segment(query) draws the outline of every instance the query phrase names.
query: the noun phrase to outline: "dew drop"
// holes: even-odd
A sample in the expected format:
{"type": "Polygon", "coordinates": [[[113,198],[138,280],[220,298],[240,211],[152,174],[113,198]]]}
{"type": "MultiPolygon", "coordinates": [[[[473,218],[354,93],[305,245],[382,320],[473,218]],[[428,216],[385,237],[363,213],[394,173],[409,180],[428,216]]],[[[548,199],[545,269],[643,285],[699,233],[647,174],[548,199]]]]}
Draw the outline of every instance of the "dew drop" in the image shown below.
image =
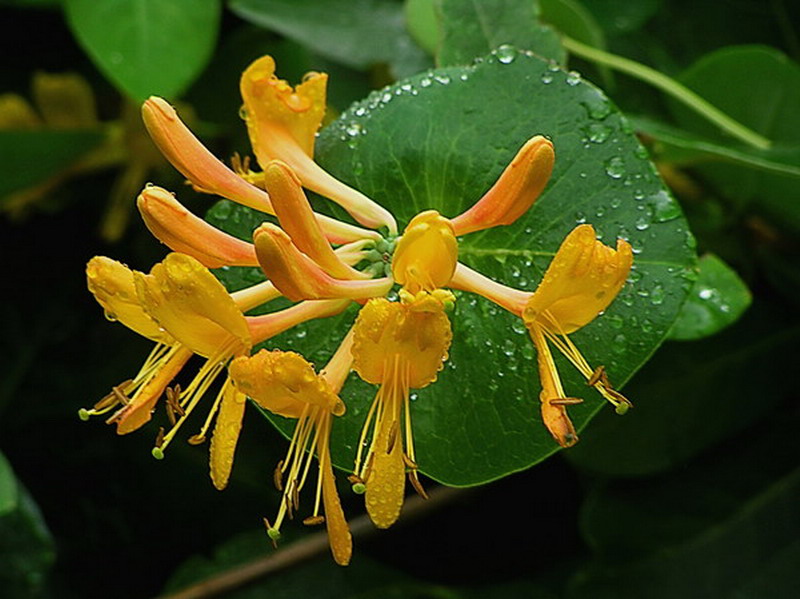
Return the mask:
{"type": "Polygon", "coordinates": [[[602,144],[608,139],[612,131],[611,128],[601,123],[593,123],[588,126],[585,132],[589,140],[590,141],[596,144],[602,144]]]}
{"type": "Polygon", "coordinates": [[[549,84],[553,82],[553,74],[550,72],[544,72],[541,76],[541,82],[544,84],[549,84]]]}
{"type": "Polygon", "coordinates": [[[507,44],[503,44],[496,49],[494,53],[497,57],[498,61],[502,64],[508,64],[512,63],[515,59],[517,55],[517,50],[512,46],[507,44]]]}
{"type": "Polygon", "coordinates": [[[367,110],[363,107],[358,107],[354,112],[355,115],[358,116],[363,116],[366,114],[367,110]]]}
{"type": "Polygon", "coordinates": [[[360,124],[353,122],[348,125],[346,129],[346,133],[351,137],[357,137],[361,132],[362,128],[360,124]]]}
{"type": "Polygon", "coordinates": [[[430,87],[432,83],[431,79],[427,77],[424,77],[424,78],[420,80],[420,86],[424,88],[430,87]]]}
{"type": "Polygon", "coordinates": [[[605,162],[605,171],[608,176],[614,179],[619,179],[623,177],[625,173],[625,165],[623,159],[616,155],[605,162]]]}
{"type": "Polygon", "coordinates": [[[665,292],[663,286],[660,284],[656,284],[653,288],[650,294],[650,300],[653,305],[661,305],[665,298],[665,292]]]}
{"type": "Polygon", "coordinates": [[[661,190],[649,198],[649,202],[653,210],[653,215],[655,222],[666,222],[674,219],[680,216],[680,208],[676,201],[672,199],[670,195],[665,190],[661,190]]]}
{"type": "Polygon", "coordinates": [[[437,82],[443,85],[445,85],[449,84],[451,80],[449,76],[444,74],[440,74],[442,75],[435,75],[434,78],[437,82]]]}
{"type": "Polygon", "coordinates": [[[565,82],[570,86],[574,86],[578,85],[581,81],[581,76],[578,72],[574,71],[570,71],[565,78],[565,82]]]}

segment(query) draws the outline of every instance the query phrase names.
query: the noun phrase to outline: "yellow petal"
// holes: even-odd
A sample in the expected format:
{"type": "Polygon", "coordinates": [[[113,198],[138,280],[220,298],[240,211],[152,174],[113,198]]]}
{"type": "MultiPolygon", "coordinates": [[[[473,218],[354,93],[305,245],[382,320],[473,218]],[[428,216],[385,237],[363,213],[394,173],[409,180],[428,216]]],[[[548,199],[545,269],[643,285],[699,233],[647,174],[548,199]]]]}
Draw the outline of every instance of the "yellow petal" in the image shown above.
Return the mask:
{"type": "Polygon", "coordinates": [[[175,341],[170,334],[160,327],[158,323],[145,312],[136,293],[133,271],[121,263],[106,257],[97,257],[91,259],[87,265],[87,283],[90,291],[104,310],[109,319],[117,320],[134,331],[156,342],[168,345],[174,345],[175,341]]]}
{"type": "Polygon", "coordinates": [[[366,482],[365,502],[368,514],[376,527],[384,529],[390,527],[399,517],[404,500],[405,480],[405,463],[403,457],[403,447],[399,437],[399,411],[395,412],[396,408],[388,407],[385,411],[375,442],[375,451],[371,470],[366,482]],[[396,437],[389,448],[390,434],[396,437]]]}
{"type": "Polygon", "coordinates": [[[117,417],[114,421],[117,426],[117,433],[121,435],[135,431],[150,420],[154,406],[172,380],[175,378],[192,355],[191,349],[181,347],[177,347],[169,358],[158,365],[158,371],[138,390],[133,399],[117,417]]]}
{"type": "Polygon", "coordinates": [[[490,190],[468,210],[451,220],[458,236],[500,225],[510,225],[529,209],[545,187],[552,173],[555,157],[552,142],[541,136],[535,136],[523,146],[490,190]]]}
{"type": "Polygon", "coordinates": [[[237,390],[235,386],[229,380],[226,380],[210,446],[210,473],[213,484],[219,490],[224,489],[227,485],[232,467],[235,451],[242,425],[242,421],[246,403],[246,396],[237,390]]]}
{"type": "Polygon", "coordinates": [[[413,305],[389,301],[383,297],[369,300],[360,311],[354,327],[353,358],[353,367],[365,381],[375,384],[386,383],[394,371],[394,360],[397,355],[407,366],[407,387],[412,388],[423,388],[435,380],[447,357],[452,337],[451,326],[441,303],[436,303],[424,311],[415,310],[413,305]]]}
{"type": "Polygon", "coordinates": [[[167,255],[164,261],[154,266],[148,276],[137,272],[135,278],[137,294],[146,312],[183,344],[199,355],[209,357],[219,352],[221,347],[229,347],[231,352],[243,351],[252,346],[247,321],[225,288],[208,270],[192,257],[177,253],[167,255]]]}
{"type": "Polygon", "coordinates": [[[245,107],[247,123],[252,145],[261,164],[266,165],[270,159],[281,158],[280,151],[276,154],[274,146],[276,139],[287,136],[309,156],[313,156],[315,137],[325,114],[327,75],[322,73],[308,73],[301,84],[295,88],[275,76],[275,62],[269,55],[256,60],[246,69],[241,78],[240,88],[245,107]]]}
{"type": "Polygon", "coordinates": [[[528,326],[535,321],[556,333],[568,334],[588,324],[613,301],[626,280],[632,264],[632,249],[625,240],[618,240],[616,251],[596,239],[594,229],[587,224],[577,227],[567,236],[546,271],[542,281],[527,303],[521,315],[528,326]]]}
{"type": "Polygon", "coordinates": [[[50,126],[56,128],[91,128],[99,125],[97,117],[94,95],[87,81],[81,76],[73,73],[63,74],[51,74],[38,72],[34,74],[32,85],[34,100],[46,123],[50,126]]]}
{"type": "Polygon", "coordinates": [[[311,365],[299,354],[291,352],[261,350],[251,357],[239,357],[233,360],[230,366],[230,375],[239,390],[249,396],[262,407],[282,416],[298,419],[307,405],[318,406],[336,415],[344,414],[344,404],[333,391],[324,377],[316,373],[311,365]]]}
{"type": "Polygon", "coordinates": [[[329,450],[328,440],[330,435],[330,417],[327,417],[323,426],[327,429],[319,432],[324,438],[320,452],[320,475],[322,479],[322,494],[327,531],[332,554],[337,564],[344,566],[349,564],[352,554],[352,537],[342,508],[335,481],[329,450]]]}
{"type": "Polygon", "coordinates": [[[420,290],[431,291],[448,285],[455,271],[458,254],[458,246],[453,227],[449,220],[443,217],[436,211],[430,210],[418,214],[411,220],[397,244],[392,261],[392,270],[394,278],[412,293],[416,293],[420,290]]]}
{"type": "Polygon", "coordinates": [[[156,186],[148,186],[142,191],[137,200],[137,206],[147,227],[155,237],[174,251],[190,255],[208,268],[218,268],[225,265],[236,266],[256,266],[258,263],[253,245],[227,234],[191,213],[168,191],[156,186]]]}
{"type": "Polygon", "coordinates": [[[543,423],[559,445],[566,448],[572,446],[578,441],[578,437],[564,405],[551,402],[555,400],[564,399],[565,395],[552,355],[540,327],[534,324],[530,327],[529,332],[537,351],[537,359],[542,389],[540,393],[540,407],[543,423]]]}
{"type": "Polygon", "coordinates": [[[264,183],[271,197],[274,209],[282,228],[287,232],[296,247],[316,262],[329,274],[335,277],[346,279],[354,279],[365,278],[362,274],[345,264],[334,252],[330,244],[325,238],[302,188],[301,182],[290,168],[282,161],[273,161],[264,169],[264,183]]]}
{"type": "Polygon", "coordinates": [[[280,228],[270,223],[264,223],[254,233],[254,242],[259,263],[267,276],[281,293],[291,300],[339,298],[362,299],[386,294],[392,285],[392,280],[387,278],[367,280],[346,280],[333,278],[315,262],[297,248],[287,234],[280,228]]]}

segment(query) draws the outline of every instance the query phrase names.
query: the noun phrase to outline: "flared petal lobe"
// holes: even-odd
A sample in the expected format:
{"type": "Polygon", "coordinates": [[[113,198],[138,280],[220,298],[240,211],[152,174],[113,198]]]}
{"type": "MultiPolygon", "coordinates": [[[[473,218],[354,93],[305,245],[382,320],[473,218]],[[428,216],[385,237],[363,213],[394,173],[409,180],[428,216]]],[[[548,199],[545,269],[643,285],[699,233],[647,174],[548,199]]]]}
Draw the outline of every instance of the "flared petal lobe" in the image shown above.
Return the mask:
{"type": "Polygon", "coordinates": [[[87,286],[110,319],[117,320],[135,332],[156,342],[171,345],[175,344],[174,338],[166,331],[145,311],[137,294],[134,279],[134,272],[121,263],[106,257],[93,257],[87,265],[87,286]]]}
{"type": "Polygon", "coordinates": [[[592,225],[584,224],[575,228],[565,239],[545,273],[542,281],[525,306],[522,316],[527,324],[537,322],[557,333],[569,334],[589,323],[612,302],[622,287],[630,271],[633,259],[631,247],[625,240],[618,240],[616,250],[605,245],[596,238],[592,225]],[[557,322],[557,328],[552,327],[557,322]]]}
{"type": "Polygon", "coordinates": [[[246,69],[241,78],[240,89],[244,103],[251,142],[261,163],[262,157],[258,152],[263,152],[268,159],[281,158],[269,150],[275,142],[273,131],[279,130],[286,135],[310,157],[313,156],[316,133],[319,129],[326,110],[326,97],[327,75],[323,73],[308,73],[301,84],[294,88],[285,81],[277,78],[275,74],[275,63],[272,57],[266,55],[256,60],[246,69]]]}
{"type": "Polygon", "coordinates": [[[276,414],[290,418],[299,418],[307,405],[317,406],[336,415],[342,415],[345,410],[344,404],[330,387],[324,378],[316,374],[312,366],[301,356],[293,352],[262,350],[250,357],[238,357],[231,362],[229,373],[237,388],[250,397],[262,407],[276,414]]]}
{"type": "Polygon", "coordinates": [[[247,321],[227,291],[208,269],[188,255],[173,253],[153,267],[149,276],[137,272],[135,278],[137,292],[144,308],[159,324],[193,352],[205,357],[210,357],[219,353],[222,348],[227,348],[226,354],[230,355],[247,350],[252,345],[247,321]]]}
{"type": "Polygon", "coordinates": [[[397,355],[407,366],[407,388],[422,388],[435,381],[447,357],[452,337],[450,322],[441,304],[430,310],[416,310],[414,306],[398,302],[391,302],[385,298],[373,298],[360,311],[354,327],[353,366],[363,380],[373,384],[382,384],[390,381],[395,371],[394,362],[397,355]]]}
{"type": "Polygon", "coordinates": [[[210,475],[215,488],[222,491],[227,485],[233,464],[235,451],[241,429],[246,402],[246,395],[237,390],[230,380],[226,380],[217,416],[209,453],[210,465],[210,475]]]}
{"type": "Polygon", "coordinates": [[[458,245],[452,224],[437,212],[432,210],[417,214],[409,223],[397,244],[392,261],[392,270],[395,280],[406,288],[410,293],[415,294],[421,290],[429,292],[447,286],[452,278],[456,268],[458,253],[458,245]]]}

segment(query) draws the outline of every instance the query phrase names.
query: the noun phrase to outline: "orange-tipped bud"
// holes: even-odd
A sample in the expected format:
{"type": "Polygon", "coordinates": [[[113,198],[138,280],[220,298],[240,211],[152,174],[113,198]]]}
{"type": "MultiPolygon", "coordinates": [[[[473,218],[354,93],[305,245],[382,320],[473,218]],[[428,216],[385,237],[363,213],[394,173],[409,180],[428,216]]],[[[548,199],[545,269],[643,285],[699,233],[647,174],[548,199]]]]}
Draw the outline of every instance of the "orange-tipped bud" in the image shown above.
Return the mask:
{"type": "Polygon", "coordinates": [[[458,236],[500,225],[510,225],[527,211],[540,194],[546,185],[552,172],[555,157],[552,142],[541,136],[536,136],[526,142],[489,191],[469,209],[451,220],[458,236]]]}
{"type": "Polygon", "coordinates": [[[308,299],[330,299],[337,298],[362,299],[385,295],[391,287],[393,281],[389,278],[366,280],[346,280],[336,279],[327,274],[319,265],[297,248],[287,234],[280,228],[269,223],[264,223],[254,232],[254,241],[259,262],[267,276],[281,293],[293,301],[308,299]]]}
{"type": "Polygon", "coordinates": [[[167,190],[154,186],[148,186],[142,191],[137,200],[137,205],[146,225],[153,235],[172,250],[192,256],[207,268],[217,268],[224,265],[241,266],[254,266],[258,265],[253,245],[238,239],[214,227],[190,212],[167,190]]]}
{"type": "Polygon", "coordinates": [[[365,278],[362,274],[345,264],[334,252],[331,246],[325,238],[302,188],[302,184],[290,167],[281,161],[273,161],[265,168],[264,175],[265,185],[272,199],[275,212],[283,229],[287,232],[295,246],[302,252],[311,258],[330,275],[345,279],[356,279],[365,278]]]}
{"type": "Polygon", "coordinates": [[[191,182],[195,187],[204,192],[217,194],[257,210],[274,214],[268,195],[243,179],[220,161],[201,143],[181,120],[172,106],[163,99],[153,96],[142,105],[142,114],[144,122],[152,139],[169,162],[191,182]]]}

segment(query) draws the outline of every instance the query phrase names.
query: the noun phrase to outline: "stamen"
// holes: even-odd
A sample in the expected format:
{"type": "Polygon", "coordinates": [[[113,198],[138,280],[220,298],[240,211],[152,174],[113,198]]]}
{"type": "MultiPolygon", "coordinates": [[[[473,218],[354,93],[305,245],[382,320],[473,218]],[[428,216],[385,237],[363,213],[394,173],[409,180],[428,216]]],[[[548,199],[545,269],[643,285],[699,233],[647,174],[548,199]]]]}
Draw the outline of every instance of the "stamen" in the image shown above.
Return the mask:
{"type": "Polygon", "coordinates": [[[307,526],[313,526],[321,524],[325,522],[325,517],[320,515],[315,515],[317,516],[312,516],[308,517],[303,520],[303,524],[307,526]]]}
{"type": "Polygon", "coordinates": [[[387,454],[391,453],[396,441],[399,426],[397,420],[394,420],[391,425],[388,437],[387,444],[386,452],[387,454]]]}
{"type": "Polygon", "coordinates": [[[406,466],[408,468],[412,470],[417,470],[418,466],[408,455],[404,453],[403,455],[403,459],[406,466]]]}
{"type": "Polygon", "coordinates": [[[563,398],[555,398],[548,400],[548,404],[556,406],[564,406],[577,405],[583,403],[584,400],[580,398],[568,397],[563,398]]]}
{"type": "Polygon", "coordinates": [[[187,441],[189,444],[195,446],[203,444],[208,439],[204,435],[200,434],[196,434],[188,438],[187,441]]]}
{"type": "Polygon", "coordinates": [[[283,484],[282,479],[284,460],[280,460],[276,466],[273,473],[273,481],[274,485],[278,491],[283,491],[283,484]]]}
{"type": "Polygon", "coordinates": [[[602,380],[605,382],[607,378],[604,365],[599,365],[592,374],[587,381],[587,386],[593,386],[602,380]]]}
{"type": "Polygon", "coordinates": [[[416,471],[412,471],[408,473],[408,479],[412,486],[419,496],[426,500],[430,498],[425,491],[418,478],[416,471]]]}
{"type": "Polygon", "coordinates": [[[164,427],[159,427],[159,430],[154,444],[156,448],[161,448],[164,442],[164,437],[165,431],[164,427]]]}

